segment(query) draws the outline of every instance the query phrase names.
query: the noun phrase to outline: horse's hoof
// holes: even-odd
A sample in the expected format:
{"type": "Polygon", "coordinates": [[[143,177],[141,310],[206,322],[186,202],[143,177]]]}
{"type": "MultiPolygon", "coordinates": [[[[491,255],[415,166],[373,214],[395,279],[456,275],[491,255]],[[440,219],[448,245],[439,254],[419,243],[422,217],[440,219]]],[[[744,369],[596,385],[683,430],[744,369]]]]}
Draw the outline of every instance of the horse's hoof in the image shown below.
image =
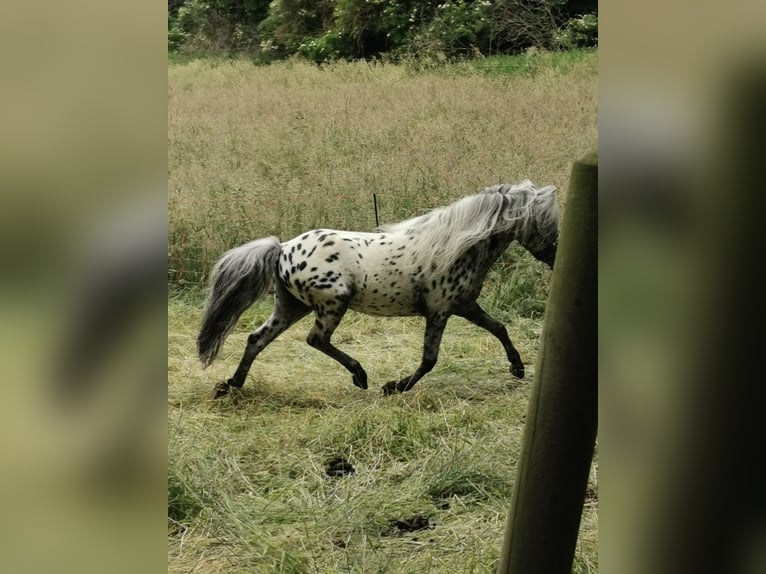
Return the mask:
{"type": "Polygon", "coordinates": [[[354,375],[352,379],[353,384],[361,389],[366,390],[368,387],[367,375],[364,372],[359,375],[354,375]]]}
{"type": "Polygon", "coordinates": [[[398,381],[388,381],[382,388],[382,392],[384,396],[389,396],[387,395],[395,394],[400,392],[397,386],[398,381]]]}
{"type": "Polygon", "coordinates": [[[230,386],[227,380],[226,382],[222,382],[215,386],[213,394],[213,399],[215,400],[220,398],[228,394],[230,389],[230,386]]]}
{"type": "Polygon", "coordinates": [[[510,373],[515,377],[520,378],[518,379],[523,379],[525,374],[524,366],[522,365],[516,366],[511,364],[510,369],[510,373]]]}

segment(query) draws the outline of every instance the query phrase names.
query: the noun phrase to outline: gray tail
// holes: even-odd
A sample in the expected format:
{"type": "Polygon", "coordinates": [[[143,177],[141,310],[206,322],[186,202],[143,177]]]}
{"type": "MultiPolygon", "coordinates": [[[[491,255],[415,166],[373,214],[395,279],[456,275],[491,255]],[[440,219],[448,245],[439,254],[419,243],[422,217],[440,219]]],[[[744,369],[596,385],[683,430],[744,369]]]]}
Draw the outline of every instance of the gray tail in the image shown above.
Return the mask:
{"type": "Polygon", "coordinates": [[[211,273],[209,292],[201,328],[197,339],[198,353],[204,367],[210,365],[217,356],[224,341],[234,328],[237,321],[244,311],[264,295],[273,283],[281,248],[279,239],[274,236],[256,240],[227,251],[216,263],[211,273]]]}

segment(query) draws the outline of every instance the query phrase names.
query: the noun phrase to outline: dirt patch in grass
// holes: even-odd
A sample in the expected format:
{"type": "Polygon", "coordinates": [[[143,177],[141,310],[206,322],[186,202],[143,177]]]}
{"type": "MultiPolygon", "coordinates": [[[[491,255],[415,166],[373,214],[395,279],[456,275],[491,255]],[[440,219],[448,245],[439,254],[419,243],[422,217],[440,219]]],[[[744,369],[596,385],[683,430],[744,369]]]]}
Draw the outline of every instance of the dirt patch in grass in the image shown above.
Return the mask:
{"type": "Polygon", "coordinates": [[[388,528],[381,533],[382,536],[394,536],[426,529],[432,529],[436,526],[430,520],[428,516],[421,514],[417,514],[409,517],[394,519],[391,520],[388,528]]]}
{"type": "Polygon", "coordinates": [[[325,471],[328,476],[333,477],[340,477],[353,475],[355,471],[354,467],[344,457],[334,457],[328,461],[325,466],[325,471]]]}

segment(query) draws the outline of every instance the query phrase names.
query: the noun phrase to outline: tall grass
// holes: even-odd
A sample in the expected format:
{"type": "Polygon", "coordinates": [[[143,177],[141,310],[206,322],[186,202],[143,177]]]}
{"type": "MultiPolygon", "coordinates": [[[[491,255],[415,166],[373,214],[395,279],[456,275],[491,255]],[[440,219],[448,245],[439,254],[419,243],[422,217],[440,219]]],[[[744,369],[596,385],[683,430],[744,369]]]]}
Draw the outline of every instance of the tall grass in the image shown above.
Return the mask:
{"type": "MultiPolygon", "coordinates": [[[[489,185],[529,178],[538,185],[553,184],[561,189],[560,202],[564,206],[571,161],[595,146],[597,137],[595,53],[583,53],[562,65],[558,59],[523,56],[535,74],[488,73],[493,64],[445,66],[430,72],[415,72],[411,66],[341,62],[321,67],[295,60],[261,67],[244,61],[193,61],[168,67],[168,98],[169,280],[176,285],[202,285],[213,262],[224,250],[254,238],[274,234],[285,240],[309,228],[324,227],[365,230],[374,228],[373,193],[377,195],[380,223],[397,221],[449,203],[489,185]]],[[[509,281],[509,262],[528,257],[519,250],[511,250],[498,266],[503,282],[509,281]]]]}

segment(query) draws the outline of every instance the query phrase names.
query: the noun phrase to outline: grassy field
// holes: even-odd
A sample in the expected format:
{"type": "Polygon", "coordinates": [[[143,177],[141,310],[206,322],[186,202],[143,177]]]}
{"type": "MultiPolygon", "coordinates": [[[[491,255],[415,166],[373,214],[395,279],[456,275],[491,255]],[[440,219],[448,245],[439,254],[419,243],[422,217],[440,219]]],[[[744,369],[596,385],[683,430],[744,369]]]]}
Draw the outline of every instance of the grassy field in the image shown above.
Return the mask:
{"type": "MultiPolygon", "coordinates": [[[[596,54],[587,52],[561,61],[544,54],[527,56],[525,65],[500,60],[423,70],[416,67],[343,63],[320,68],[295,61],[258,68],[246,62],[182,62],[169,65],[168,151],[169,179],[168,428],[168,572],[464,573],[494,572],[512,490],[550,273],[519,248],[511,248],[488,278],[480,302],[505,324],[528,369],[524,382],[511,379],[501,346],[491,335],[456,317],[449,321],[437,367],[407,394],[383,398],[379,386],[412,371],[421,357],[423,321],[419,319],[380,319],[349,313],[334,336],[334,343],[360,361],[371,378],[368,392],[355,388],[343,367],[305,344],[310,317],[293,326],[258,357],[243,390],[215,402],[209,400],[213,385],[231,375],[249,332],[270,314],[270,299],[248,310],[211,368],[201,371],[194,347],[203,304],[199,291],[214,260],[227,248],[256,237],[275,234],[286,240],[305,229],[324,227],[370,230],[375,224],[371,194],[378,194],[380,223],[403,219],[493,184],[525,178],[559,187],[564,212],[570,163],[597,144],[596,54]],[[328,476],[328,465],[340,456],[355,469],[351,475],[328,476]]],[[[576,573],[597,572],[598,464],[592,470],[574,568],[576,573]]]]}
{"type": "Polygon", "coordinates": [[[491,185],[528,178],[538,185],[554,185],[560,188],[563,208],[571,162],[596,146],[597,138],[597,82],[595,53],[586,53],[575,59],[553,59],[538,55],[510,65],[496,59],[423,72],[404,66],[339,63],[322,68],[297,61],[259,67],[244,61],[222,62],[195,61],[168,66],[168,104],[169,280],[178,285],[202,285],[212,263],[225,249],[258,237],[275,234],[285,241],[307,229],[322,227],[369,230],[376,226],[372,193],[377,195],[380,224],[398,221],[451,202],[491,185]]]}
{"type": "MultiPolygon", "coordinates": [[[[267,318],[271,303],[259,304],[245,314],[242,328],[226,342],[222,359],[203,373],[193,352],[200,306],[176,297],[169,305],[169,572],[295,572],[414,573],[493,572],[500,549],[534,368],[530,364],[525,382],[512,380],[500,345],[491,335],[455,317],[446,330],[438,365],[411,393],[384,398],[378,389],[383,382],[407,374],[419,361],[423,322],[417,319],[380,319],[350,313],[335,335],[336,344],[361,361],[371,377],[368,392],[353,387],[348,373],[335,362],[305,345],[310,317],[293,327],[260,355],[242,392],[212,403],[209,398],[213,383],[228,377],[244,347],[247,329],[267,318]],[[434,527],[402,534],[390,523],[420,515],[434,527]],[[325,473],[329,461],[341,456],[356,469],[352,476],[330,477],[325,473]]],[[[574,572],[597,571],[597,500],[591,495],[586,501],[574,572]]],[[[527,363],[536,356],[540,325],[538,320],[517,319],[508,325],[515,343],[527,363]]],[[[593,470],[590,489],[597,492],[597,473],[593,470]]]]}

